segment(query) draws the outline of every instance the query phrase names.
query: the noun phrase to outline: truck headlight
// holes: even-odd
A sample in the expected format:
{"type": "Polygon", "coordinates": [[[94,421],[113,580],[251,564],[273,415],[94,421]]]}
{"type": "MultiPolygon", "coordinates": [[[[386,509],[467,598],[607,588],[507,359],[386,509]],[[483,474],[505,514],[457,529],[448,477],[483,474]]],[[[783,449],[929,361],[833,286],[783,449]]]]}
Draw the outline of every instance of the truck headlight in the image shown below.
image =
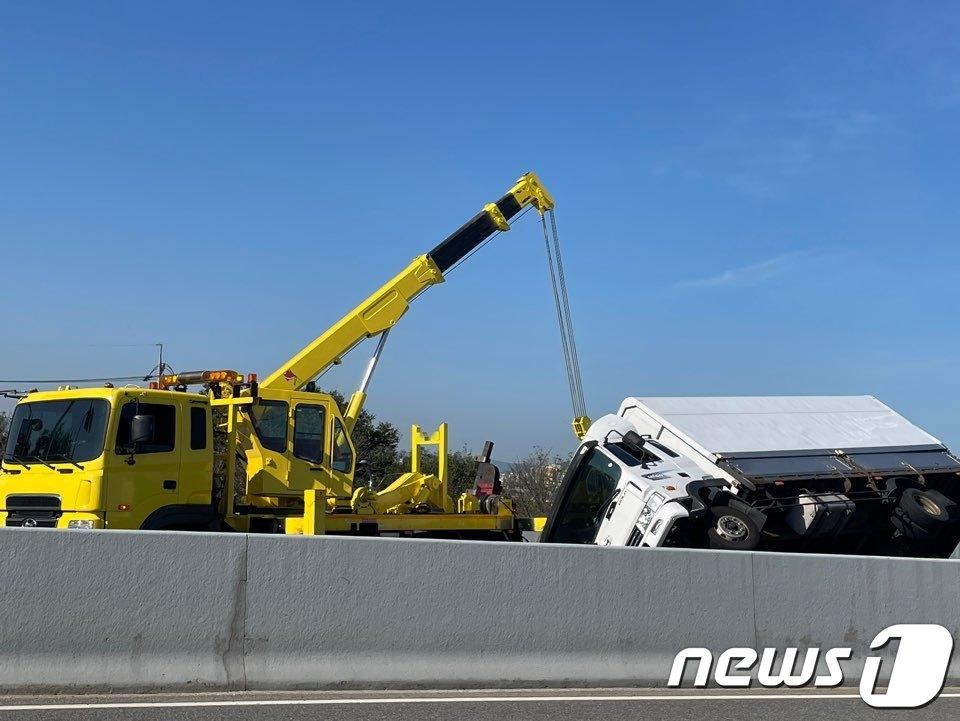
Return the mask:
{"type": "Polygon", "coordinates": [[[656,512],[662,506],[666,499],[665,496],[659,493],[655,492],[650,497],[647,503],[648,508],[650,508],[652,512],[656,512]]]}
{"type": "Polygon", "coordinates": [[[654,512],[648,504],[641,511],[638,518],[637,525],[641,530],[645,532],[653,518],[654,512]]]}
{"type": "Polygon", "coordinates": [[[67,529],[83,529],[90,530],[95,528],[95,522],[91,519],[74,519],[69,521],[68,522],[67,529]]]}
{"type": "Polygon", "coordinates": [[[666,497],[662,494],[655,492],[650,497],[646,504],[641,511],[636,526],[645,532],[649,526],[655,514],[665,501],[666,497]]]}

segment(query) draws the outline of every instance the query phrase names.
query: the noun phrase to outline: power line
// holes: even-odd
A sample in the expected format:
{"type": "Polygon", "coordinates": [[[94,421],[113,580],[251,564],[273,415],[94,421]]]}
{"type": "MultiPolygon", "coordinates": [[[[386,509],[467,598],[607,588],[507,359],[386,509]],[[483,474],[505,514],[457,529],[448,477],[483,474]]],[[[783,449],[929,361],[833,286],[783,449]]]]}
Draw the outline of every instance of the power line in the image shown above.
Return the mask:
{"type": "MultiPolygon", "coordinates": [[[[159,343],[108,343],[72,343],[71,348],[139,348],[156,347],[159,343]]],[[[32,340],[29,346],[38,348],[55,347],[62,347],[63,343],[54,341],[36,341],[32,340]]]]}
{"type": "Polygon", "coordinates": [[[8,384],[64,384],[117,381],[142,381],[156,377],[155,373],[145,376],[141,374],[132,376],[114,376],[94,378],[52,379],[19,379],[15,380],[7,379],[0,379],[0,383],[8,384]]]}
{"type": "Polygon", "coordinates": [[[126,348],[155,347],[162,344],[155,342],[150,343],[102,343],[76,344],[80,347],[120,348],[126,348]]]}
{"type": "MultiPolygon", "coordinates": [[[[163,343],[152,343],[148,344],[113,344],[113,347],[134,347],[151,346],[159,348],[159,362],[147,374],[127,375],[120,375],[91,378],[47,379],[0,379],[0,384],[26,385],[31,384],[45,385],[56,384],[91,383],[99,382],[124,381],[128,382],[139,381],[144,382],[162,375],[165,370],[173,373],[173,368],[163,360],[163,343]]],[[[110,347],[105,343],[101,347],[110,347]]]]}

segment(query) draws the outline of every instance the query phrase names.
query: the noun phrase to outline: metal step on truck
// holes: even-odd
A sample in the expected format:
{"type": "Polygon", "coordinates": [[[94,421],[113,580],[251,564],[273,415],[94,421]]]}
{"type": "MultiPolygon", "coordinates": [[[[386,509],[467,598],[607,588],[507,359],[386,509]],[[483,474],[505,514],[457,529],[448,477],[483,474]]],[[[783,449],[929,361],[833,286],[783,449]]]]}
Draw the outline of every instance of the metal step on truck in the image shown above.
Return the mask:
{"type": "Polygon", "coordinates": [[[643,547],[678,547],[948,557],[960,540],[960,460],[945,445],[872,396],[787,396],[783,397],[627,397],[616,413],[601,417],[590,426],[566,472],[540,540],[544,542],[643,547]]]}

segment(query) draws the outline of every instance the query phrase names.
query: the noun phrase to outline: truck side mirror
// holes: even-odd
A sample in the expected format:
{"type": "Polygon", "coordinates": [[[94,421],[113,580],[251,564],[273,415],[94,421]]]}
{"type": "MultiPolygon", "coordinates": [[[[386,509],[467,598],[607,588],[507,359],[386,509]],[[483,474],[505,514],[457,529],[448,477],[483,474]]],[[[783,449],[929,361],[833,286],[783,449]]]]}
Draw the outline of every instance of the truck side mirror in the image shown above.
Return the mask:
{"type": "Polygon", "coordinates": [[[150,415],[137,414],[132,417],[130,429],[130,444],[135,447],[153,442],[155,435],[155,420],[154,416],[150,415]]]}
{"type": "Polygon", "coordinates": [[[644,447],[644,440],[636,431],[631,430],[622,436],[622,442],[631,452],[642,452],[644,447]]]}

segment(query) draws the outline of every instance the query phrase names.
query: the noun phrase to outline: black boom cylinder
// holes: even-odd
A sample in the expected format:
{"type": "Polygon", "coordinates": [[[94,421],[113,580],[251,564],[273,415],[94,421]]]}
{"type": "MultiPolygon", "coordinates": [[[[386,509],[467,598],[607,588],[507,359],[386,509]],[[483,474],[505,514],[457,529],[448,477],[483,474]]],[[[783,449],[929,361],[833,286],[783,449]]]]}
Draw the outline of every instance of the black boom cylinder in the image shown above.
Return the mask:
{"type": "MultiPolygon", "coordinates": [[[[445,272],[468,254],[498,230],[497,226],[486,211],[482,211],[449,236],[432,250],[428,254],[442,272],[445,272]]],[[[521,207],[512,194],[506,194],[496,204],[503,216],[508,220],[517,214],[521,207]]]]}

